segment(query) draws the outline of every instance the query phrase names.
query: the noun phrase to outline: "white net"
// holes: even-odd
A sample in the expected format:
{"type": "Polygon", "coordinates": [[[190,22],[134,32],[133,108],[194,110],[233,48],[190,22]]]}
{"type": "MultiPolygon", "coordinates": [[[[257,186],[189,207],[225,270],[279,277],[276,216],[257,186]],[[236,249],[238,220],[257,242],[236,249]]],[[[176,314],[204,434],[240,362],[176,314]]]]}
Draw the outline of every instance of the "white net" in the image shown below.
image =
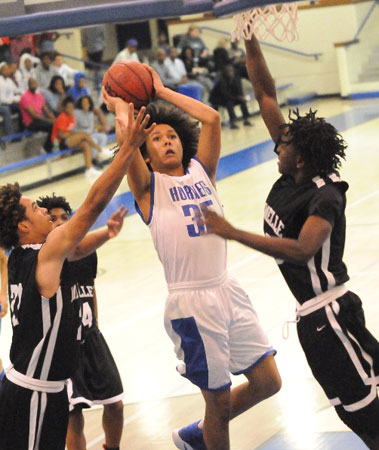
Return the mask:
{"type": "Polygon", "coordinates": [[[296,28],[297,18],[297,3],[284,3],[280,5],[267,5],[261,8],[255,8],[251,10],[245,11],[234,16],[235,26],[231,36],[231,41],[236,41],[242,39],[250,39],[253,34],[260,40],[265,40],[269,36],[273,36],[279,41],[287,40],[291,42],[298,39],[298,33],[296,28]]]}

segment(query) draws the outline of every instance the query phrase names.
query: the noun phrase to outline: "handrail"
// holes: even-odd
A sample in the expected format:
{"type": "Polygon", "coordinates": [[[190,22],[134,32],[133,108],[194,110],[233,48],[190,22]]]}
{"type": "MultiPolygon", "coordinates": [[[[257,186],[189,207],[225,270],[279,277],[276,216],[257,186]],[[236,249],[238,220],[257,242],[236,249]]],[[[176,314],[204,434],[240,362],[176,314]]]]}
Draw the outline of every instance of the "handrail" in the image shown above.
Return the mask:
{"type": "Polygon", "coordinates": [[[97,68],[100,69],[108,69],[108,65],[106,65],[102,63],[93,62],[89,60],[85,60],[85,59],[66,54],[60,52],[58,53],[64,57],[64,58],[68,58],[73,60],[83,62],[89,64],[87,65],[92,65],[97,68]]]}
{"type": "Polygon", "coordinates": [[[374,0],[374,1],[369,10],[358,29],[354,37],[350,42],[346,43],[346,47],[349,47],[356,42],[359,36],[366,24],[371,15],[372,14],[375,7],[375,6],[379,5],[379,0],[374,0]]]}
{"type": "MultiPolygon", "coordinates": [[[[320,56],[322,56],[322,53],[307,53],[285,47],[280,46],[275,44],[269,43],[263,41],[259,41],[261,45],[273,48],[279,50],[284,51],[298,55],[306,57],[311,57],[316,59],[317,61],[320,56]]],[[[204,30],[212,31],[218,33],[230,36],[230,33],[222,30],[207,26],[203,26],[199,28],[201,31],[204,30]]],[[[379,0],[374,0],[377,1],[379,0]]]]}

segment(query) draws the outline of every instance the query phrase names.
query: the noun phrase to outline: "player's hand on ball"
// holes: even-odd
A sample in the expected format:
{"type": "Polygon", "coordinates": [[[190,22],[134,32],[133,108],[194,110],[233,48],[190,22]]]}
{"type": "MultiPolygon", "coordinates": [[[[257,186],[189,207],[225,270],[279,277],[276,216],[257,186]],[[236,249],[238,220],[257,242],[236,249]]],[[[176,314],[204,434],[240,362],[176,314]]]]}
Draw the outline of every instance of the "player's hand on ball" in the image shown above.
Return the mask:
{"type": "Polygon", "coordinates": [[[106,106],[108,111],[115,112],[116,110],[117,105],[127,104],[119,97],[114,97],[109,95],[103,85],[102,90],[102,100],[106,106]]]}
{"type": "Polygon", "coordinates": [[[125,110],[123,106],[121,111],[116,110],[116,135],[120,136],[117,140],[121,149],[124,144],[134,148],[139,148],[150,134],[152,133],[156,126],[155,122],[148,128],[147,128],[150,118],[150,114],[145,114],[146,110],[146,107],[142,106],[134,118],[134,108],[132,103],[128,103],[128,115],[126,119],[125,114],[125,110]],[[123,144],[120,144],[121,140],[123,144]]]}
{"type": "Polygon", "coordinates": [[[143,64],[150,73],[152,77],[153,81],[153,85],[155,94],[154,98],[159,98],[160,96],[160,92],[165,89],[165,88],[159,76],[154,69],[146,64],[143,64]]]}

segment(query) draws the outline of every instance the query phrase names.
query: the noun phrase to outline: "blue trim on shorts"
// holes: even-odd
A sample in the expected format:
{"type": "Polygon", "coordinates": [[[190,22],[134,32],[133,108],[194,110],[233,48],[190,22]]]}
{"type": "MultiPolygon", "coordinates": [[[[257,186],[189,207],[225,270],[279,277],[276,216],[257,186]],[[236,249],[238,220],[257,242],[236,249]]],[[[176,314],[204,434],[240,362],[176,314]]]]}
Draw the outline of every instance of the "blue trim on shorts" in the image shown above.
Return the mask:
{"type": "Polygon", "coordinates": [[[181,375],[187,378],[196,385],[201,388],[207,388],[209,379],[208,374],[208,366],[204,344],[200,334],[194,317],[188,317],[186,318],[180,318],[171,320],[172,327],[181,339],[181,345],[184,355],[184,362],[186,366],[186,373],[181,375]]]}
{"type": "Polygon", "coordinates": [[[256,366],[257,366],[268,356],[272,354],[276,355],[277,351],[275,349],[271,349],[265,353],[255,362],[252,365],[245,369],[237,372],[233,372],[232,371],[233,375],[238,375],[243,374],[247,372],[256,366]]]}
{"type": "Polygon", "coordinates": [[[232,382],[229,382],[221,387],[217,388],[201,387],[199,386],[201,390],[213,392],[216,392],[228,389],[232,384],[232,382]]]}

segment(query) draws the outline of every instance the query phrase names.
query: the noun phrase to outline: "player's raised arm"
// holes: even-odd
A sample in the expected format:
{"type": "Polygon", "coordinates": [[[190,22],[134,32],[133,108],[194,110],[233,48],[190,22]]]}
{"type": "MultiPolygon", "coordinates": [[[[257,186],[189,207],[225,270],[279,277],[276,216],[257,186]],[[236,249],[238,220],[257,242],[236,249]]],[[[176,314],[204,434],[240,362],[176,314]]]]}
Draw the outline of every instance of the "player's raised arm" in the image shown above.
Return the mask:
{"type": "Polygon", "coordinates": [[[249,77],[253,87],[256,99],[257,99],[262,117],[274,142],[277,142],[282,132],[280,127],[285,121],[277,101],[276,90],[274,81],[271,75],[260,47],[259,43],[254,34],[250,40],[245,40],[246,55],[247,57],[246,63],[249,77]]]}
{"type": "Polygon", "coordinates": [[[124,133],[124,140],[118,152],[110,165],[92,186],[84,202],[68,222],[52,231],[48,236],[39,254],[36,274],[36,278],[41,294],[49,298],[54,294],[59,285],[59,274],[65,258],[80,242],[113,196],[120,184],[138,148],[144,141],[147,135],[151,132],[152,128],[146,129],[149,117],[148,116],[141,122],[134,119],[132,106],[130,105],[128,123],[124,133]]]}
{"type": "MultiPolygon", "coordinates": [[[[140,152],[136,152],[134,157],[128,169],[128,183],[132,193],[141,210],[144,210],[143,203],[147,204],[146,209],[149,210],[150,185],[151,179],[150,172],[140,152]]],[[[103,87],[103,98],[108,110],[115,113],[115,121],[116,139],[119,146],[121,146],[125,138],[125,131],[128,125],[129,115],[128,104],[118,97],[111,97],[103,87]]],[[[143,121],[146,108],[142,107],[139,111],[135,120],[139,122],[143,121]]]]}
{"type": "Polygon", "coordinates": [[[199,138],[199,143],[197,152],[197,156],[202,163],[206,168],[214,184],[218,162],[220,157],[221,141],[221,123],[219,113],[211,107],[197,100],[164,87],[157,73],[150,67],[146,66],[152,75],[155,92],[155,98],[164,100],[180,108],[194,118],[201,122],[201,130],[199,138]]]}

